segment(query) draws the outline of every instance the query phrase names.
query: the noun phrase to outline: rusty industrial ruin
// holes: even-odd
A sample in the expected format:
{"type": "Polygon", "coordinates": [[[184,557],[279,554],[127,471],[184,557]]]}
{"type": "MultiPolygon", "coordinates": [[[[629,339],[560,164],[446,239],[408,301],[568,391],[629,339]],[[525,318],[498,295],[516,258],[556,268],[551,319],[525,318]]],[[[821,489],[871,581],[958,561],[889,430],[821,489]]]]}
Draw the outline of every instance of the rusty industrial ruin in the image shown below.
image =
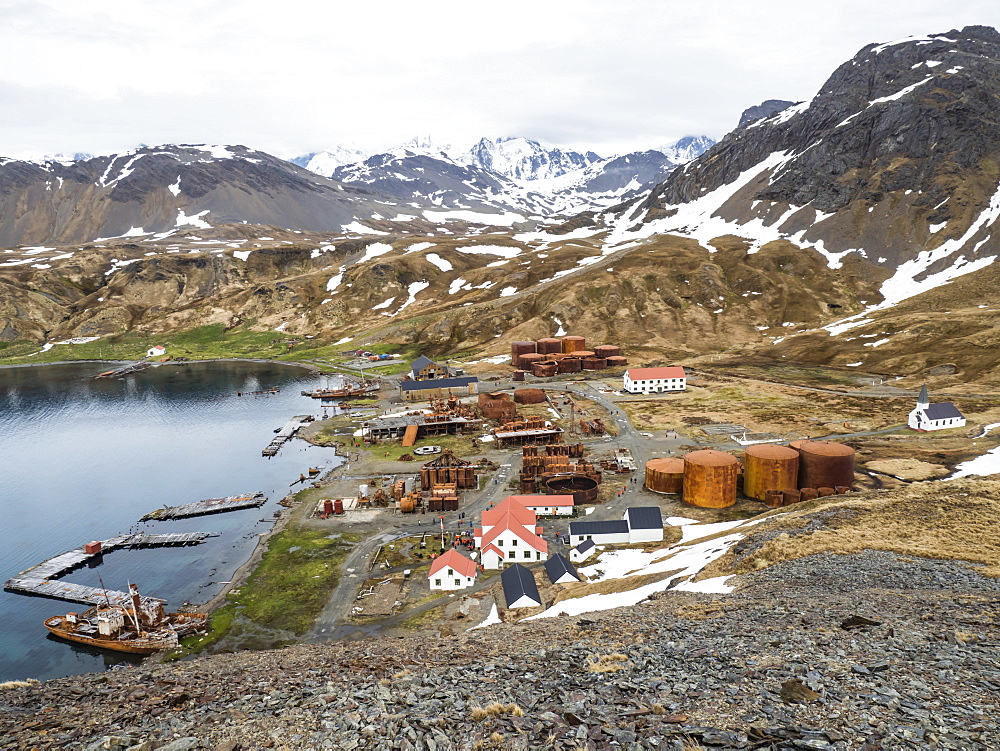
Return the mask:
{"type": "Polygon", "coordinates": [[[439,457],[426,463],[420,468],[420,482],[422,490],[430,490],[438,483],[455,483],[457,488],[475,488],[477,484],[475,468],[473,463],[462,459],[454,455],[452,451],[446,449],[439,457]]]}
{"type": "Polygon", "coordinates": [[[523,373],[530,372],[534,377],[547,378],[560,374],[580,372],[586,370],[600,370],[611,367],[625,367],[628,363],[627,358],[621,356],[620,346],[614,345],[599,345],[592,350],[586,350],[586,338],[579,336],[565,336],[560,339],[552,338],[545,338],[534,341],[522,341],[511,343],[511,365],[521,373],[521,377],[514,380],[523,380],[523,373]]]}

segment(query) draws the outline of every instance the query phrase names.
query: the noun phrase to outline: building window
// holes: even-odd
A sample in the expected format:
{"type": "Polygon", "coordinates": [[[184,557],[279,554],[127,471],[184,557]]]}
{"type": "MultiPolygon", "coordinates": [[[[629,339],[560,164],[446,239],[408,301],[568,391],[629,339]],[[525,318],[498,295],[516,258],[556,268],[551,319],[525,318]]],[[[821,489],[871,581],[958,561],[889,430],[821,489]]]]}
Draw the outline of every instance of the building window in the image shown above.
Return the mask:
{"type": "Polygon", "coordinates": [[[517,539],[513,539],[511,542],[511,546],[515,546],[516,547],[518,543],[518,541],[517,539]]]}
{"type": "Polygon", "coordinates": [[[459,579],[456,579],[454,580],[455,586],[461,586],[461,582],[459,579]]]}
{"type": "Polygon", "coordinates": [[[442,582],[442,580],[440,579],[435,579],[435,586],[441,586],[442,582]]]}

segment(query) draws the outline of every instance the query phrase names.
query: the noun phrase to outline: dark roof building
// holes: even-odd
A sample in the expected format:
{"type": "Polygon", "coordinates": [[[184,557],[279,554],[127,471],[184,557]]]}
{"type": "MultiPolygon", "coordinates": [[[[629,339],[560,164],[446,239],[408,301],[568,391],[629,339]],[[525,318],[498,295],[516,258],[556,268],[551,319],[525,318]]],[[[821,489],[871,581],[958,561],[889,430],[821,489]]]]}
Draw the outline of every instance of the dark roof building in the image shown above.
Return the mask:
{"type": "Polygon", "coordinates": [[[545,563],[546,572],[550,580],[553,584],[571,581],[580,581],[580,578],[571,562],[566,558],[560,554],[555,554],[548,559],[545,563]]]}
{"type": "Polygon", "coordinates": [[[629,530],[628,523],[624,520],[614,520],[610,521],[575,521],[570,523],[569,530],[571,536],[583,535],[628,534],[629,530]]]}
{"type": "Polygon", "coordinates": [[[953,403],[949,402],[931,404],[925,408],[924,412],[928,419],[933,421],[952,418],[961,418],[964,416],[953,403]]]}
{"type": "Polygon", "coordinates": [[[501,581],[507,608],[530,607],[536,607],[541,605],[541,598],[532,572],[524,566],[515,563],[504,570],[501,575],[501,581]]]}
{"type": "Polygon", "coordinates": [[[663,525],[661,513],[659,507],[629,507],[626,512],[626,520],[630,529],[662,529],[663,525]]]}
{"type": "Polygon", "coordinates": [[[425,380],[446,377],[450,374],[447,366],[439,364],[433,361],[425,356],[421,355],[411,363],[410,368],[412,378],[416,380],[425,380]]]}
{"type": "Polygon", "coordinates": [[[424,399],[445,398],[451,396],[467,396],[476,394],[478,390],[478,378],[474,376],[463,376],[459,377],[404,381],[399,384],[401,397],[407,401],[419,401],[424,399]]]}

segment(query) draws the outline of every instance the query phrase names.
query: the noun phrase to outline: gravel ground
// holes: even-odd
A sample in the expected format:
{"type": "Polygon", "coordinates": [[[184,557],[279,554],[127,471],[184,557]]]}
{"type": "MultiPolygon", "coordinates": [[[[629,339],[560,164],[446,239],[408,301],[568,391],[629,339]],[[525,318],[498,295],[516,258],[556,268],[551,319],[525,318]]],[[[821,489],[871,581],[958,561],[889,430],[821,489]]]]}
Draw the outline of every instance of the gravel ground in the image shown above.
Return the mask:
{"type": "Polygon", "coordinates": [[[727,596],[668,593],[628,610],[496,626],[442,639],[390,639],[298,646],[274,652],[246,652],[65,679],[0,691],[0,748],[170,749],[542,749],[1000,749],[1000,582],[954,562],[904,559],[884,552],[850,556],[818,555],[743,577],[739,591],[727,596]]]}

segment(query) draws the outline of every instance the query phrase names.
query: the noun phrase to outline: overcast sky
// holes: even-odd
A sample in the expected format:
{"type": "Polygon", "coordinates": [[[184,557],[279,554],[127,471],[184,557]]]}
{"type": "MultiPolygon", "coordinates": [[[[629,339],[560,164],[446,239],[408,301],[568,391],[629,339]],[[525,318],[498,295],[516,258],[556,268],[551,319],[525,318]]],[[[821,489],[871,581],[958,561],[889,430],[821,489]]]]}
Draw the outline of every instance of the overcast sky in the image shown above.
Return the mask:
{"type": "Polygon", "coordinates": [[[767,98],[801,100],[812,96],[833,70],[865,44],[979,24],[1000,26],[1000,3],[995,0],[832,0],[823,4],[793,0],[676,2],[672,0],[505,0],[493,3],[448,0],[343,2],[187,0],[0,0],[0,156],[125,150],[141,143],[239,143],[287,157],[343,143],[382,149],[427,133],[439,144],[467,145],[482,136],[523,135],[556,145],[592,148],[603,156],[661,144],[692,133],[719,138],[734,126],[742,110],[767,98]]]}

